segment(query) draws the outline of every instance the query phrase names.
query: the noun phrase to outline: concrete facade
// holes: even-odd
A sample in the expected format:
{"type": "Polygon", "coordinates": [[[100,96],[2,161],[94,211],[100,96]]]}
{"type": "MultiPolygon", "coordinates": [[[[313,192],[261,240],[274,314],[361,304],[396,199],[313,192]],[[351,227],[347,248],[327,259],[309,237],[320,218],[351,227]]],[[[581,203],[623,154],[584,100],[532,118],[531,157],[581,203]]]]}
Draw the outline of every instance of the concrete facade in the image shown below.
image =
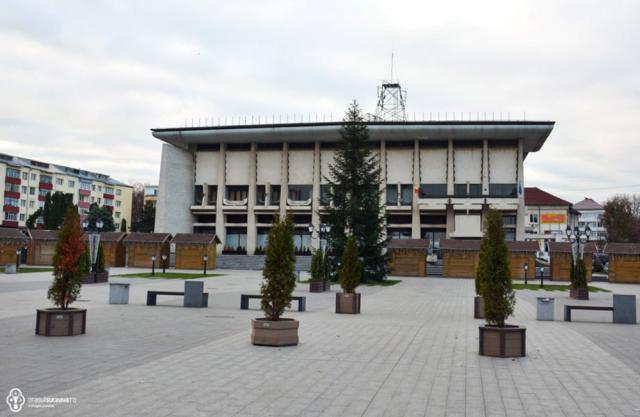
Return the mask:
{"type": "MultiPolygon", "coordinates": [[[[156,232],[183,233],[214,233],[220,238],[223,253],[254,253],[262,247],[273,213],[292,212],[296,226],[296,247],[301,251],[319,247],[321,239],[319,232],[324,210],[330,202],[325,200],[330,165],[337,149],[339,124],[308,124],[268,126],[234,126],[203,128],[153,129],[154,137],[164,140],[155,227],[156,232]]],[[[483,214],[491,207],[502,211],[507,239],[524,240],[524,161],[528,153],[538,151],[553,128],[553,122],[466,122],[371,123],[369,127],[371,140],[383,174],[381,183],[387,216],[386,234],[395,239],[429,239],[437,249],[440,238],[479,238],[482,234],[483,214]]]]}

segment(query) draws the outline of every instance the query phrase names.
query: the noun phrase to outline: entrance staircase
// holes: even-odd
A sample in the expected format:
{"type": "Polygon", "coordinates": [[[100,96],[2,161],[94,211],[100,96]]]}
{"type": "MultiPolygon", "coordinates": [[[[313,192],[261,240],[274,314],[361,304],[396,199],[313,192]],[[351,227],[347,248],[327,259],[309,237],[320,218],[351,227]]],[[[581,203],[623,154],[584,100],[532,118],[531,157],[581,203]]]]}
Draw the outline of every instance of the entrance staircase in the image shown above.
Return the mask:
{"type": "MultiPolygon", "coordinates": [[[[217,256],[216,261],[216,269],[223,269],[248,270],[262,270],[264,266],[265,255],[237,255],[229,254],[221,255],[223,254],[217,256]]],[[[311,264],[311,256],[296,256],[296,271],[309,271],[311,264]]]]}

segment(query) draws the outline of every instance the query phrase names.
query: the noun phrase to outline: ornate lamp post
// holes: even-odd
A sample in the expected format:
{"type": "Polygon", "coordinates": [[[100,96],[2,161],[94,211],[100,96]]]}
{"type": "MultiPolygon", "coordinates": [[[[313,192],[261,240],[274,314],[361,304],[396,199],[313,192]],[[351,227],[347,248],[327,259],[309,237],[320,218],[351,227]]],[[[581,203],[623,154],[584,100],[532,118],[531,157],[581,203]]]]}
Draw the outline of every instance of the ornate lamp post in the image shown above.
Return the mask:
{"type": "Polygon", "coordinates": [[[203,275],[205,275],[206,277],[207,271],[207,265],[208,257],[209,256],[205,255],[203,257],[203,275]]]}
{"type": "Polygon", "coordinates": [[[528,265],[526,262],[523,266],[524,273],[525,275],[524,279],[525,281],[525,285],[529,284],[528,283],[527,279],[528,271],[528,265]]]}
{"type": "MultiPolygon", "coordinates": [[[[90,256],[91,258],[92,272],[96,272],[97,253],[98,251],[100,239],[100,233],[104,225],[103,220],[97,219],[95,223],[95,229],[91,230],[91,233],[88,235],[90,256]]],[[[82,223],[83,230],[87,231],[90,225],[89,221],[85,220],[82,223]]]]}
{"type": "Polygon", "coordinates": [[[152,265],[152,276],[155,276],[155,265],[156,257],[154,254],[152,257],[151,255],[152,265]]]}
{"type": "Polygon", "coordinates": [[[17,249],[16,252],[16,272],[17,274],[20,265],[20,261],[21,249],[17,249]]]}
{"type": "Polygon", "coordinates": [[[316,232],[316,236],[318,236],[320,240],[320,246],[322,249],[322,241],[323,235],[330,232],[331,230],[331,226],[326,224],[321,224],[317,230],[313,225],[314,224],[308,224],[308,229],[312,237],[313,237],[314,232],[316,232]]]}
{"type": "MultiPolygon", "coordinates": [[[[572,249],[572,258],[573,266],[572,271],[579,267],[577,265],[583,263],[584,249],[585,245],[590,240],[591,230],[588,225],[582,232],[577,225],[572,230],[570,226],[567,226],[566,231],[567,237],[571,243],[572,249]]],[[[570,292],[571,298],[584,299],[588,299],[588,288],[574,288],[573,284],[570,292]]],[[[572,275],[572,285],[574,278],[572,275]]]]}
{"type": "Polygon", "coordinates": [[[167,256],[165,255],[163,255],[161,256],[162,260],[162,273],[165,274],[166,270],[166,262],[167,256]]]}

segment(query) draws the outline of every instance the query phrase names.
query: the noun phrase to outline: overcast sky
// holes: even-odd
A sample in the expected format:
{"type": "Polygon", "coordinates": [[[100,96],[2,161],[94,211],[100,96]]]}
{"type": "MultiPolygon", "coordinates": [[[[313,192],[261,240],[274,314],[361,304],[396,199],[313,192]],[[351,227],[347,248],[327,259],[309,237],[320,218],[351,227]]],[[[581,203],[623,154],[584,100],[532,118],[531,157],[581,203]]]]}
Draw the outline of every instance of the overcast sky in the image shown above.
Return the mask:
{"type": "Polygon", "coordinates": [[[120,180],[157,183],[161,143],[151,136],[149,128],[185,125],[185,120],[281,114],[342,114],[352,99],[358,99],[365,111],[374,112],[377,86],[389,73],[391,50],[395,50],[395,73],[408,93],[408,116],[439,113],[490,114],[540,120],[555,120],[557,125],[541,151],[526,157],[525,185],[538,186],[574,202],[588,195],[601,201],[618,192],[640,192],[640,144],[637,124],[640,114],[640,1],[520,1],[418,2],[276,1],[57,1],[4,0],[0,14],[0,151],[107,173],[120,180]]]}

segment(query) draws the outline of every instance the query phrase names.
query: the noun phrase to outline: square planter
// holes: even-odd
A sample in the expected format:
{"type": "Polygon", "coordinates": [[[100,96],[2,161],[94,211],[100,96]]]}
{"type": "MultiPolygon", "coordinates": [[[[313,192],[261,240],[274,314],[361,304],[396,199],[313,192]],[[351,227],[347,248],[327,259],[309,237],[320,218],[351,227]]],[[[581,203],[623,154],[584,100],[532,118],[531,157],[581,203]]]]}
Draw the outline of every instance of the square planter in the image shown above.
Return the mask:
{"type": "Polygon", "coordinates": [[[336,313],[343,314],[359,314],[361,306],[361,293],[336,293],[336,313]]]}
{"type": "Polygon", "coordinates": [[[482,297],[480,296],[475,296],[474,301],[474,318],[479,319],[483,319],[484,317],[484,301],[482,297]]]}
{"type": "Polygon", "coordinates": [[[95,272],[94,275],[94,282],[99,283],[101,283],[108,282],[109,274],[109,272],[108,271],[105,271],[101,272],[95,272]]]}
{"type": "Polygon", "coordinates": [[[109,304],[129,304],[129,295],[130,283],[115,283],[111,282],[109,286],[110,290],[109,295],[109,304]]]}
{"type": "Polygon", "coordinates": [[[313,293],[324,292],[325,290],[325,283],[322,281],[311,281],[309,284],[309,291],[313,293]]]}
{"type": "Polygon", "coordinates": [[[579,288],[577,289],[570,289],[570,297],[574,299],[581,300],[588,300],[589,298],[589,293],[588,288],[579,288]]]}
{"type": "Polygon", "coordinates": [[[252,319],[251,343],[254,345],[269,346],[288,346],[297,345],[299,340],[298,335],[299,322],[294,319],[281,319],[277,321],[269,320],[265,318],[252,319]]]}
{"type": "Polygon", "coordinates": [[[517,326],[511,326],[499,327],[486,325],[479,327],[479,353],[484,356],[501,357],[521,357],[526,356],[526,328],[517,326]]]}
{"type": "Polygon", "coordinates": [[[36,335],[49,336],[72,336],[86,333],[86,309],[74,308],[65,309],[53,308],[48,309],[37,309],[36,327],[35,331],[36,335]]]}
{"type": "Polygon", "coordinates": [[[83,284],[87,284],[94,283],[95,281],[94,273],[93,272],[89,272],[89,273],[84,274],[81,279],[81,281],[83,284]]]}
{"type": "Polygon", "coordinates": [[[5,274],[15,274],[17,273],[17,269],[16,264],[6,264],[5,267],[5,274]]]}

